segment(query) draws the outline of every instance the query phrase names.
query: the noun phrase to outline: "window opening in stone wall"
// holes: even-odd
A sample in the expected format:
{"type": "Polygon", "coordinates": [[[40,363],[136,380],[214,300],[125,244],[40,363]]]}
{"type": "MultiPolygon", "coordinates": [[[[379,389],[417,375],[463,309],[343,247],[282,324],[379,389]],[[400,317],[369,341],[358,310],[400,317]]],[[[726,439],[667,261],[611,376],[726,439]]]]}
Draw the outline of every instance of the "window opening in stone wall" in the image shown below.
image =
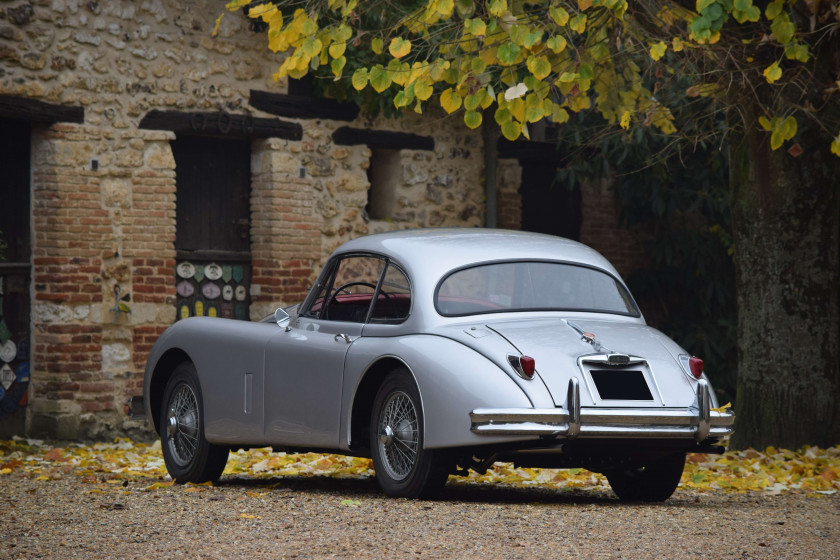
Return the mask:
{"type": "Polygon", "coordinates": [[[522,173],[521,185],[519,191],[522,203],[522,215],[521,230],[549,234],[579,241],[582,217],[581,210],[581,195],[579,187],[571,190],[555,181],[556,173],[556,165],[532,161],[521,161],[522,173]]]}
{"type": "Polygon", "coordinates": [[[251,156],[250,143],[246,141],[202,137],[180,136],[171,144],[176,164],[176,265],[177,319],[193,316],[205,316],[231,318],[249,320],[251,263],[250,250],[250,210],[251,156]]]}
{"type": "Polygon", "coordinates": [[[30,124],[24,121],[0,119],[0,228],[0,310],[0,439],[8,439],[15,435],[23,435],[25,428],[25,407],[27,403],[30,377],[30,272],[31,268],[30,199],[31,195],[30,180],[30,124]]]}
{"type": "Polygon", "coordinates": [[[402,170],[400,151],[391,149],[372,149],[369,167],[367,172],[370,185],[368,192],[368,202],[366,210],[370,219],[379,220],[391,218],[397,210],[397,189],[401,182],[402,170]]]}

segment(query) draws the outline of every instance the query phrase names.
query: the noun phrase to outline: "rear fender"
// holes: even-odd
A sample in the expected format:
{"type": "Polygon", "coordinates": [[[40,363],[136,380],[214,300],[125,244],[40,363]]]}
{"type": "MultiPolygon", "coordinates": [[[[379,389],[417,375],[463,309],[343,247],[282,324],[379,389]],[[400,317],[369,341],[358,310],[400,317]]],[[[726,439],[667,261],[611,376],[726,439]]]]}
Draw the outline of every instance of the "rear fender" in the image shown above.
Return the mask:
{"type": "MultiPolygon", "coordinates": [[[[370,423],[370,406],[353,406],[358,402],[372,402],[371,391],[375,392],[380,384],[369,382],[369,376],[384,378],[383,370],[402,364],[413,376],[421,395],[425,430],[425,448],[459,447],[535,439],[535,437],[478,435],[472,432],[469,413],[476,408],[528,408],[534,406],[528,396],[510,377],[495,364],[477,352],[453,340],[433,335],[411,335],[391,338],[363,337],[355,341],[348,352],[345,368],[342,403],[341,448],[348,449],[353,436],[352,427],[370,423]],[[388,368],[380,367],[383,360],[388,360],[388,368]],[[366,416],[354,421],[353,414],[366,416]]],[[[535,390],[547,392],[543,386],[534,384],[535,390]]]]}

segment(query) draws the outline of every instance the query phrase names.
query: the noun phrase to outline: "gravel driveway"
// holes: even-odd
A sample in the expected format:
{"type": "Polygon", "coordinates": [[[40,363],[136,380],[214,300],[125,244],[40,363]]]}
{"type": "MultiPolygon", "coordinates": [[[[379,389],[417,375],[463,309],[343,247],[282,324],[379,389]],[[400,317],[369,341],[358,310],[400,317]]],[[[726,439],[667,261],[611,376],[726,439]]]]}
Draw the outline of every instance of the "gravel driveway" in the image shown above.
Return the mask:
{"type": "Polygon", "coordinates": [[[46,480],[20,470],[0,477],[0,558],[188,558],[192,559],[331,558],[717,558],[793,558],[834,560],[840,556],[840,495],[709,492],[681,489],[663,505],[621,505],[606,488],[556,489],[450,482],[440,501],[411,501],[384,498],[372,479],[347,480],[323,476],[258,479],[247,475],[226,475],[217,486],[168,486],[157,477],[89,478],[58,472],[46,480]]]}

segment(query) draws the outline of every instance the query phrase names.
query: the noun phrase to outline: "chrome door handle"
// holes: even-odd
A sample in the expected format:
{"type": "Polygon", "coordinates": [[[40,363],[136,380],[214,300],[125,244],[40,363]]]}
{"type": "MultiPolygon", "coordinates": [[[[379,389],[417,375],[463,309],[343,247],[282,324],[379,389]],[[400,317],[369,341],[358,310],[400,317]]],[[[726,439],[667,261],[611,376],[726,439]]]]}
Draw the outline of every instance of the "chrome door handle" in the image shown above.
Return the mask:
{"type": "Polygon", "coordinates": [[[348,344],[352,342],[352,341],[351,337],[345,334],[336,334],[334,338],[335,341],[339,341],[339,339],[343,339],[348,344]]]}

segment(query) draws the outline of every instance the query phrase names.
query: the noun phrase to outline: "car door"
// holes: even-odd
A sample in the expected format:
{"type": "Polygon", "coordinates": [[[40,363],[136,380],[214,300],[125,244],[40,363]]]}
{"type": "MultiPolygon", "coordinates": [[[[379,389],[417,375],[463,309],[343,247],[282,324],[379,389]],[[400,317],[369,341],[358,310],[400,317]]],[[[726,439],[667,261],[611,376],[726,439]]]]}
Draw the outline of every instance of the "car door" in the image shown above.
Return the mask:
{"type": "Polygon", "coordinates": [[[266,368],[264,394],[265,426],[266,442],[270,444],[309,447],[336,448],[338,444],[342,387],[345,357],[352,344],[361,334],[385,266],[384,258],[370,255],[348,255],[334,258],[328,263],[301,309],[299,316],[290,322],[281,335],[272,339],[266,349],[266,368]]]}

